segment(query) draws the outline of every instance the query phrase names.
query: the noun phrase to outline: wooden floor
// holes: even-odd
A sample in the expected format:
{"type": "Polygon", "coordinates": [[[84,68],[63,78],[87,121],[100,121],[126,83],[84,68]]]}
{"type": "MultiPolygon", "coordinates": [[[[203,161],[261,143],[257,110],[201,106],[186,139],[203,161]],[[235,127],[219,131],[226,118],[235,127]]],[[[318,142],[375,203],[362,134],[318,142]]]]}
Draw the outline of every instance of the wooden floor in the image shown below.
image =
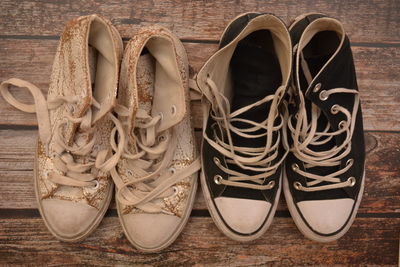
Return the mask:
{"type": "MultiPolygon", "coordinates": [[[[125,1],[32,1],[0,0],[0,80],[15,77],[26,79],[47,90],[52,63],[59,37],[65,23],[76,16],[98,13],[112,20],[126,42],[141,26],[157,24],[167,27],[182,39],[187,50],[192,69],[196,72],[217,48],[218,39],[227,23],[238,14],[247,11],[273,12],[287,23],[299,14],[313,11],[324,12],[341,20],[351,39],[361,94],[367,145],[366,188],[357,218],[350,230],[342,239],[324,245],[305,239],[294,225],[283,199],[280,204],[272,226],[262,238],[250,243],[238,243],[227,238],[219,232],[209,215],[202,194],[199,190],[192,215],[184,231],[174,244],[160,253],[146,254],[139,253],[132,247],[124,236],[113,204],[97,230],[85,242],[73,244],[59,242],[48,232],[37,210],[32,180],[33,174],[34,147],[37,134],[37,123],[34,115],[19,112],[8,105],[0,97],[0,265],[61,265],[65,264],[110,265],[143,265],[166,266],[170,265],[225,266],[282,265],[397,265],[399,257],[400,213],[400,0],[384,1],[308,0],[232,1],[181,0],[125,1]]],[[[193,118],[198,138],[200,136],[201,121],[199,103],[193,103],[193,118]]],[[[29,99],[28,94],[16,93],[22,99],[29,99]]]]}

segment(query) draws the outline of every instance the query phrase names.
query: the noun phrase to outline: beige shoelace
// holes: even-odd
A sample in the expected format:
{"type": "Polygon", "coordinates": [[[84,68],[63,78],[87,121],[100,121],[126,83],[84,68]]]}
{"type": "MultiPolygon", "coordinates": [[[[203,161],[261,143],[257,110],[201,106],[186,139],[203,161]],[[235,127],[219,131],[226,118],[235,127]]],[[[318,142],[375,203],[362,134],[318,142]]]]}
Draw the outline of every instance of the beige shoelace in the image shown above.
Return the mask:
{"type": "Polygon", "coordinates": [[[203,115],[205,119],[209,114],[209,104],[210,102],[212,111],[211,115],[218,125],[220,131],[227,140],[221,140],[216,134],[214,142],[204,131],[203,137],[211,146],[224,156],[226,164],[235,164],[246,170],[252,170],[260,173],[256,175],[249,175],[224,167],[221,163],[222,159],[214,158],[214,162],[221,170],[229,175],[229,179],[225,179],[220,175],[214,176],[214,183],[245,188],[258,189],[260,190],[271,189],[275,186],[275,181],[271,181],[267,184],[263,186],[264,180],[274,174],[282,163],[288,152],[287,150],[284,156],[271,166],[271,162],[278,158],[278,153],[281,137],[280,129],[284,130],[283,131],[284,144],[287,148],[286,133],[286,129],[285,125],[288,117],[287,112],[283,115],[279,113],[278,106],[285,92],[285,87],[279,87],[274,95],[269,95],[262,99],[252,104],[239,109],[231,113],[229,101],[218,89],[212,79],[208,77],[206,81],[209,91],[202,90],[209,103],[203,102],[203,115]],[[241,114],[256,106],[264,104],[271,101],[270,110],[267,119],[259,123],[251,120],[236,118],[241,114]],[[266,136],[266,145],[258,148],[233,146],[231,132],[246,138],[256,138],[266,136]],[[231,124],[235,122],[242,122],[251,126],[244,129],[240,129],[231,124]],[[276,140],[273,144],[272,137],[274,132],[278,133],[276,140]],[[258,134],[250,134],[264,128],[265,132],[258,134]],[[278,125],[275,125],[277,117],[280,117],[278,125]],[[248,181],[256,182],[256,184],[248,183],[248,181]]]}
{"type": "MultiPolygon", "coordinates": [[[[328,122],[322,133],[317,131],[317,123],[320,116],[324,116],[320,109],[313,103],[311,105],[311,121],[308,121],[305,103],[304,96],[299,93],[300,101],[299,112],[295,115],[297,121],[294,127],[292,123],[292,114],[288,120],[288,127],[292,137],[293,143],[291,151],[297,159],[303,162],[304,169],[320,166],[332,167],[341,165],[341,160],[349,154],[351,150],[351,141],[354,130],[359,104],[359,92],[353,89],[339,88],[332,88],[334,89],[320,91],[319,96],[320,100],[324,101],[328,99],[330,95],[339,93],[354,94],[355,101],[351,115],[346,108],[336,104],[331,107],[331,113],[334,114],[342,113],[346,116],[346,120],[341,121],[338,126],[338,131],[330,132],[331,126],[328,122]],[[309,146],[315,146],[322,145],[330,141],[335,136],[346,132],[346,137],[341,145],[335,146],[328,150],[324,151],[313,151],[309,146]]],[[[300,182],[296,181],[294,184],[295,189],[309,192],[355,186],[354,185],[356,181],[354,177],[350,177],[342,183],[339,176],[349,170],[354,163],[354,159],[349,159],[344,168],[325,176],[322,176],[301,170],[297,164],[293,164],[291,167],[293,171],[311,180],[306,183],[307,186],[303,186],[300,182]],[[327,185],[315,186],[323,182],[327,182],[332,183],[327,185]]],[[[312,80],[311,73],[301,52],[301,65],[309,85],[312,80]]],[[[317,84],[312,91],[316,92],[320,90],[321,85],[317,84]]]]}
{"type": "MultiPolygon", "coordinates": [[[[62,185],[84,187],[88,186],[95,187],[99,184],[96,178],[99,170],[107,172],[116,165],[122,151],[122,146],[117,149],[115,154],[107,159],[110,151],[104,150],[94,153],[93,148],[95,141],[94,137],[87,141],[93,132],[92,123],[92,108],[100,109],[99,104],[92,97],[92,102],[91,106],[83,117],[74,119],[70,113],[65,116],[66,120],[56,126],[53,133],[51,129],[49,110],[55,110],[65,104],[73,104],[78,102],[78,96],[61,96],[46,100],[43,94],[39,88],[28,82],[18,79],[13,78],[3,82],[0,86],[0,92],[5,100],[19,110],[30,113],[36,113],[38,122],[39,134],[40,139],[45,148],[47,156],[53,158],[53,162],[56,169],[49,174],[48,179],[54,183],[62,185]],[[15,99],[9,91],[9,85],[12,85],[23,88],[27,88],[32,95],[35,103],[31,105],[24,104],[15,99]],[[77,132],[74,138],[73,145],[68,145],[63,134],[63,129],[68,120],[73,123],[79,123],[79,135],[77,132]],[[89,156],[89,161],[83,164],[75,161],[74,156],[80,157],[89,156]],[[54,140],[54,144],[52,148],[52,152],[49,151],[50,140],[54,140]]],[[[117,131],[123,136],[123,131],[121,123],[110,112],[107,116],[113,121],[115,125],[114,132],[117,131]]]]}
{"type": "MultiPolygon", "coordinates": [[[[200,168],[200,162],[198,158],[183,170],[177,170],[172,167],[168,168],[171,163],[177,143],[177,135],[172,128],[159,133],[158,128],[159,124],[163,118],[162,114],[152,117],[144,109],[138,109],[136,113],[135,128],[132,133],[134,137],[131,142],[122,140],[118,137],[118,143],[124,142],[124,147],[121,157],[127,159],[127,166],[128,172],[124,174],[129,177],[129,181],[124,181],[115,167],[110,171],[117,188],[117,198],[120,203],[129,206],[133,206],[149,213],[156,213],[161,212],[171,214],[171,213],[162,209],[163,198],[171,197],[178,193],[177,189],[174,185],[198,171],[200,168]],[[134,170],[135,174],[130,173],[129,169],[134,170]]],[[[128,109],[120,105],[116,111],[122,121],[127,125],[128,109]]],[[[114,151],[117,149],[117,144],[114,140],[111,144],[114,151]]],[[[115,130],[111,134],[115,136],[115,130]]]]}

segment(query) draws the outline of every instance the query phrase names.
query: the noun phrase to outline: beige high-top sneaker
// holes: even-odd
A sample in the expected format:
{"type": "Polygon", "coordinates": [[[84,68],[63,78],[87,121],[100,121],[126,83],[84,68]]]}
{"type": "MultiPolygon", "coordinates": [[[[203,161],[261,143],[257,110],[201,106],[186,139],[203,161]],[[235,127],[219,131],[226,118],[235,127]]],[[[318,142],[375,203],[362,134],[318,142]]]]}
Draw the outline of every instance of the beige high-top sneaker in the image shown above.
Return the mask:
{"type": "Polygon", "coordinates": [[[123,125],[126,138],[119,136],[117,144],[113,144],[114,151],[119,151],[119,145],[124,144],[122,156],[117,166],[111,172],[114,181],[117,188],[116,199],[120,221],[127,237],[136,248],[143,251],[158,251],[170,245],[177,237],[182,230],[187,221],[191,211],[197,187],[197,175],[200,165],[196,150],[193,130],[190,119],[190,112],[188,88],[188,63],[186,53],[180,41],[166,29],[157,27],[150,27],[142,30],[131,39],[126,47],[121,68],[121,73],[118,97],[119,106],[117,112],[123,125]]]}
{"type": "Polygon", "coordinates": [[[117,162],[119,154],[110,155],[110,135],[114,122],[121,131],[120,124],[110,111],[116,103],[116,96],[120,62],[123,47],[121,38],[110,22],[96,15],[91,15],[78,18],[68,23],[61,37],[54,62],[47,101],[39,89],[30,83],[17,79],[10,79],[1,84],[0,91],[5,100],[15,107],[26,112],[36,112],[39,126],[39,137],[35,162],[35,189],[40,212],[50,232],[60,240],[73,242],[82,240],[94,230],[103,217],[109,205],[113,190],[113,184],[107,173],[117,162]],[[11,95],[9,85],[27,88],[33,96],[35,105],[22,104],[11,95]]]}

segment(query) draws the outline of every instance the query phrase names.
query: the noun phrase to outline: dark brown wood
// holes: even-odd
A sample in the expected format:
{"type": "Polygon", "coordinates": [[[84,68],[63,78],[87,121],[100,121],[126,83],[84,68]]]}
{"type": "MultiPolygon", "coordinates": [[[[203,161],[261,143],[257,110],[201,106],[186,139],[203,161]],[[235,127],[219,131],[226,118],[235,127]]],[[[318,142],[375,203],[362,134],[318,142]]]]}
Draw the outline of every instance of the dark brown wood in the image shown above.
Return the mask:
{"type": "Polygon", "coordinates": [[[196,264],[200,266],[256,266],[329,265],[337,264],[362,266],[369,265],[388,265],[395,266],[398,258],[398,241],[400,222],[400,218],[391,219],[385,218],[357,218],[348,233],[340,240],[326,244],[318,243],[308,240],[297,230],[291,218],[275,218],[270,229],[258,240],[248,243],[238,243],[227,238],[219,231],[209,217],[198,217],[190,218],[188,224],[181,235],[174,244],[161,252],[148,254],[139,253],[132,247],[124,236],[117,217],[109,216],[103,220],[98,229],[83,242],[75,244],[63,243],[54,239],[47,230],[40,218],[27,219],[23,218],[0,220],[0,263],[7,265],[33,263],[53,266],[62,264],[109,265],[145,264],[153,266],[192,266],[196,264]]]}
{"type": "MultiPolygon", "coordinates": [[[[355,61],[362,102],[365,130],[400,130],[400,84],[398,77],[400,62],[400,47],[353,47],[355,61]]],[[[58,40],[0,40],[0,62],[0,76],[2,80],[13,77],[23,78],[34,83],[46,93],[50,77],[53,58],[58,40]]],[[[26,114],[15,109],[0,98],[0,124],[15,125],[38,125],[34,114],[26,114]]],[[[186,42],[185,46],[187,50],[190,64],[196,73],[204,63],[217,49],[217,44],[199,44],[186,42]]],[[[199,101],[192,103],[193,119],[196,128],[202,128],[202,117],[199,101]]],[[[23,101],[29,102],[31,98],[28,93],[16,91],[16,96],[23,101]]]]}
{"type": "Polygon", "coordinates": [[[260,1],[255,0],[245,1],[226,0],[222,1],[192,1],[162,0],[133,2],[129,0],[120,1],[114,0],[110,1],[106,0],[93,2],[89,1],[76,1],[72,2],[56,1],[23,1],[3,0],[0,5],[1,35],[59,35],[67,21],[83,14],[97,13],[103,15],[111,20],[124,37],[131,37],[139,27],[156,24],[164,26],[174,31],[180,38],[189,39],[217,40],[228,22],[241,13],[251,11],[273,13],[280,17],[287,23],[300,14],[312,12],[324,12],[341,20],[353,41],[358,42],[377,42],[398,43],[400,39],[400,33],[398,29],[400,14],[400,4],[398,0],[380,1],[365,1],[359,0],[350,2],[345,0],[334,1],[314,0],[299,1],[293,0],[280,1],[282,0],[260,1]]]}
{"type": "MultiPolygon", "coordinates": [[[[157,24],[168,28],[184,41],[193,73],[197,72],[205,62],[217,49],[217,40],[228,22],[241,12],[254,11],[274,13],[288,22],[300,14],[313,11],[325,12],[341,20],[353,44],[353,51],[362,101],[367,151],[366,176],[366,188],[357,218],[348,233],[337,241],[326,244],[317,243],[304,238],[293,223],[282,196],[273,224],[264,236],[254,242],[240,243],[228,239],[217,229],[209,216],[200,188],[197,194],[193,212],[188,224],[175,243],[160,253],[145,254],[137,252],[125,238],[119,223],[114,202],[98,229],[84,242],[73,244],[58,242],[47,230],[38,212],[33,187],[33,171],[34,149],[37,133],[35,115],[17,111],[0,99],[0,265],[12,266],[19,265],[52,266],[82,264],[86,265],[207,266],[242,266],[345,265],[363,266],[370,265],[396,266],[398,262],[400,227],[400,71],[400,0],[353,1],[305,0],[238,1],[234,0],[208,1],[157,0],[153,1],[109,0],[81,1],[1,0],[0,5],[0,82],[13,76],[33,82],[46,92],[48,87],[52,64],[59,36],[66,22],[76,16],[98,13],[112,20],[126,42],[140,27],[157,24]]],[[[199,102],[193,101],[192,106],[192,119],[196,130],[196,140],[200,143],[202,121],[199,102]]],[[[16,96],[23,101],[31,102],[29,94],[16,90],[16,96]]]]}

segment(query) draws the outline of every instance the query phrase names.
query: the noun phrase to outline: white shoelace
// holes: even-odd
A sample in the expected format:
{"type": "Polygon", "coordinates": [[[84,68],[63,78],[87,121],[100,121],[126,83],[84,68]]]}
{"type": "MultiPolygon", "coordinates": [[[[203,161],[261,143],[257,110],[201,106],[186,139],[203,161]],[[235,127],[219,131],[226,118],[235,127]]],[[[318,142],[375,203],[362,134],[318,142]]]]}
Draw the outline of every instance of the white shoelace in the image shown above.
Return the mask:
{"type": "MultiPolygon", "coordinates": [[[[221,170],[229,175],[229,179],[224,179],[220,174],[214,177],[214,183],[245,188],[257,189],[262,190],[271,189],[275,186],[275,181],[271,181],[265,185],[263,184],[266,179],[275,173],[285,158],[288,152],[287,150],[282,158],[278,160],[273,164],[270,163],[277,159],[281,137],[280,129],[283,129],[283,137],[285,146],[287,147],[286,134],[286,129],[285,125],[288,117],[287,112],[283,115],[279,113],[278,106],[285,92],[285,86],[279,87],[274,95],[269,95],[258,101],[252,104],[239,109],[231,113],[229,101],[218,89],[212,79],[208,77],[206,81],[209,91],[203,89],[203,93],[211,105],[212,112],[211,115],[216,122],[221,132],[226,140],[222,140],[216,136],[214,141],[204,132],[203,137],[211,146],[224,156],[226,164],[235,164],[245,170],[257,171],[261,173],[254,175],[249,175],[224,167],[221,163],[222,159],[214,158],[214,162],[221,170]],[[271,101],[270,110],[267,119],[259,123],[251,120],[236,118],[240,115],[254,107],[267,103],[271,101]],[[257,138],[266,136],[266,146],[254,148],[234,146],[232,139],[231,132],[245,138],[257,138]],[[231,123],[240,122],[250,125],[250,127],[242,129],[236,127],[231,123]],[[256,135],[255,132],[263,128],[265,132],[256,135]],[[273,135],[276,131],[276,141],[273,143],[273,135]],[[275,124],[279,116],[279,125],[275,124]],[[248,183],[250,181],[255,183],[248,183]]],[[[203,117],[206,118],[209,114],[209,107],[208,103],[203,103],[203,117]]]]}
{"type": "MultiPolygon", "coordinates": [[[[134,206],[146,212],[151,213],[163,212],[164,213],[171,214],[163,209],[161,203],[163,198],[170,197],[177,193],[175,189],[174,185],[198,171],[200,168],[200,161],[197,159],[184,169],[176,170],[173,168],[168,168],[172,161],[177,143],[177,135],[172,128],[159,133],[157,130],[162,119],[162,114],[152,117],[144,110],[139,108],[136,113],[135,128],[132,132],[133,137],[130,143],[119,138],[118,143],[124,142],[123,152],[121,158],[127,160],[128,176],[129,181],[126,181],[121,177],[116,168],[111,169],[111,174],[118,189],[117,194],[118,201],[123,204],[129,206],[134,206]],[[129,173],[129,169],[133,169],[136,175],[129,173]]],[[[116,111],[120,119],[127,124],[128,110],[124,107],[120,106],[116,111]]],[[[117,149],[117,143],[112,141],[111,145],[114,151],[117,149]]],[[[111,135],[115,135],[115,130],[111,135]]]]}
{"type": "MultiPolygon", "coordinates": [[[[70,113],[65,116],[66,120],[58,125],[52,134],[50,122],[49,111],[54,110],[65,104],[72,104],[77,103],[78,99],[76,96],[61,96],[46,100],[40,89],[28,82],[16,78],[12,78],[0,84],[0,92],[5,100],[19,110],[30,113],[36,113],[38,122],[40,140],[45,147],[46,156],[53,158],[53,162],[56,170],[48,174],[48,179],[54,183],[62,185],[83,187],[90,186],[97,186],[98,182],[96,178],[99,170],[107,173],[118,161],[120,153],[116,153],[108,159],[109,150],[103,150],[94,154],[93,147],[95,143],[95,138],[93,137],[89,140],[93,134],[92,121],[92,108],[99,108],[99,104],[92,98],[92,102],[91,106],[85,114],[80,118],[73,118],[70,113]],[[27,88],[33,97],[35,103],[31,105],[24,104],[15,99],[9,91],[9,85],[12,85],[23,88],[27,88]],[[63,127],[68,121],[75,123],[79,123],[79,135],[76,135],[72,145],[68,145],[67,141],[63,135],[63,127]],[[75,161],[74,156],[81,157],[89,156],[88,162],[84,163],[79,163],[75,161]],[[54,142],[52,153],[49,152],[49,145],[52,138],[54,142]]],[[[122,134],[122,126],[116,117],[108,113],[109,118],[114,122],[115,126],[114,130],[122,134]]]]}
{"type": "MultiPolygon", "coordinates": [[[[296,158],[303,162],[304,169],[320,166],[332,167],[341,165],[341,159],[345,158],[351,151],[351,141],[354,130],[359,104],[359,93],[356,89],[338,88],[319,91],[319,97],[321,101],[327,100],[330,95],[339,93],[354,94],[355,101],[351,115],[346,108],[336,104],[332,106],[330,112],[334,115],[340,112],[346,116],[346,120],[341,121],[338,126],[338,131],[330,132],[331,126],[328,121],[326,126],[322,132],[317,131],[317,124],[319,117],[324,115],[319,108],[315,104],[311,103],[311,120],[308,119],[306,109],[304,96],[300,93],[300,104],[295,126],[292,123],[292,114],[288,120],[288,126],[293,142],[291,149],[296,158]],[[325,151],[313,151],[309,146],[317,146],[325,144],[335,136],[346,132],[346,137],[341,145],[336,145],[330,149],[325,151]]],[[[356,181],[354,177],[349,177],[346,181],[342,182],[339,177],[350,169],[354,162],[354,159],[349,159],[345,167],[328,175],[322,176],[301,170],[297,164],[293,164],[291,167],[293,171],[311,180],[304,186],[298,181],[294,182],[294,187],[298,190],[309,192],[355,186],[354,185],[356,181]],[[323,182],[328,182],[331,184],[317,186],[317,185],[323,182]]],[[[306,79],[310,85],[312,78],[308,66],[301,52],[301,63],[306,79]]],[[[317,84],[313,92],[318,92],[321,84],[317,84]]]]}

